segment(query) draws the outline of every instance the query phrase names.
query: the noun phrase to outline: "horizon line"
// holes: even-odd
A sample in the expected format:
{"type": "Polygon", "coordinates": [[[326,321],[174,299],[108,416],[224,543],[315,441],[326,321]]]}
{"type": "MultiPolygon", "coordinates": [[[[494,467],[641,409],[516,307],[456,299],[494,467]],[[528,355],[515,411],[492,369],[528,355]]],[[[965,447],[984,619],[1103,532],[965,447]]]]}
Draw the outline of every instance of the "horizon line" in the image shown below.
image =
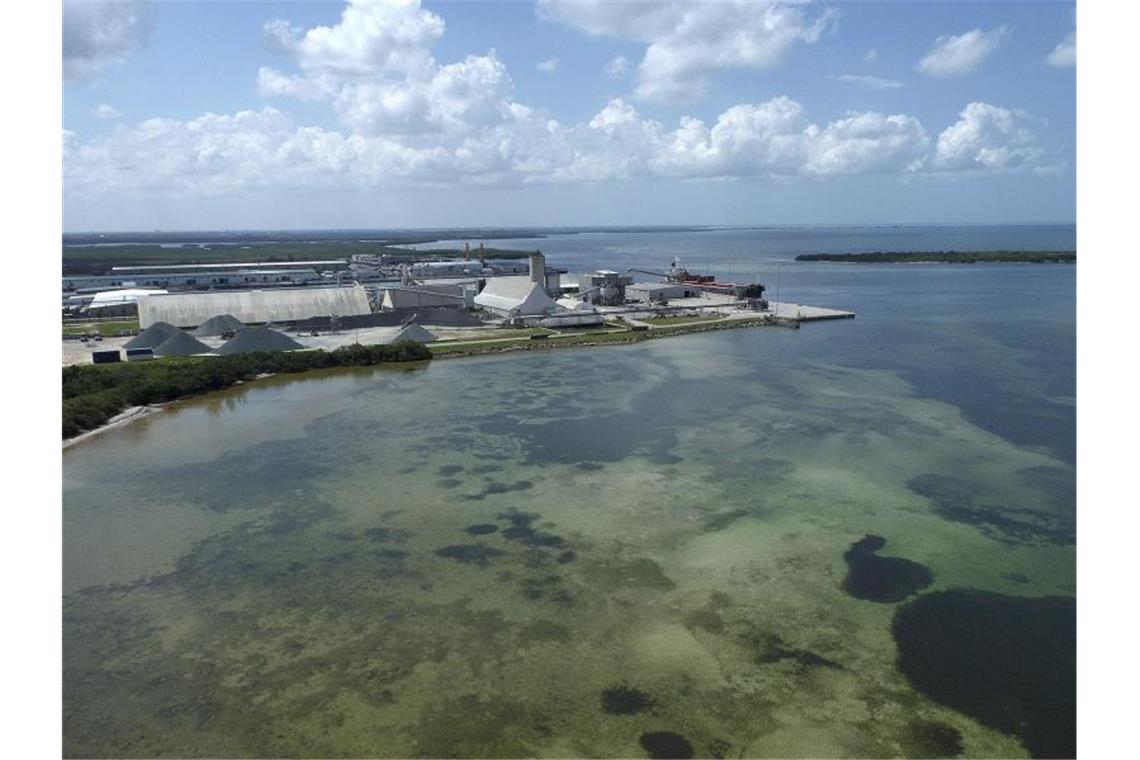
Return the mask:
{"type": "Polygon", "coordinates": [[[63,230],[61,235],[113,235],[136,234],[213,233],[273,233],[410,231],[414,232],[461,231],[580,230],[652,230],[701,230],[800,227],[951,227],[974,226],[1076,226],[1076,220],[1033,220],[1027,221],[898,222],[789,222],[712,224],[595,224],[491,225],[411,226],[407,227],[387,226],[366,227],[344,226],[276,228],[271,227],[227,228],[209,227],[183,228],[76,230],[63,230]]]}

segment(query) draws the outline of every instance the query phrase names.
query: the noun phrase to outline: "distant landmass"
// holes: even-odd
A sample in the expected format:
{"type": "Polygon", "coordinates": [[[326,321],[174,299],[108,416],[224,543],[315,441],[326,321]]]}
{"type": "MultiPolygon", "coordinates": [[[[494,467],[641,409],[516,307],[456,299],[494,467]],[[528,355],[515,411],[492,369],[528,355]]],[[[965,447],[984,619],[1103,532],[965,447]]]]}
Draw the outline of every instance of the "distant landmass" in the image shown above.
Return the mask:
{"type": "Polygon", "coordinates": [[[540,238],[549,236],[595,232],[623,233],[686,232],[713,229],[706,226],[592,226],[588,227],[460,227],[403,229],[279,230],[228,230],[117,232],[76,232],[63,234],[64,247],[120,245],[173,245],[228,244],[241,245],[262,244],[343,242],[348,243],[375,243],[383,245],[403,245],[429,243],[441,240],[462,240],[540,238]]]}
{"type": "MultiPolygon", "coordinates": [[[[232,243],[210,243],[175,245],[131,244],[80,245],[63,246],[63,276],[97,275],[110,273],[114,267],[155,265],[192,264],[266,263],[308,261],[345,260],[355,254],[380,255],[406,255],[414,252],[419,260],[452,259],[464,256],[464,251],[457,248],[441,248],[414,250],[375,243],[364,243],[345,240],[240,245],[232,243]]],[[[528,257],[530,251],[472,247],[473,255],[494,259],[515,259],[528,257]]]]}
{"type": "Polygon", "coordinates": [[[965,264],[984,263],[1076,263],[1076,251],[983,251],[969,252],[947,251],[926,251],[924,252],[883,252],[828,254],[802,254],[795,257],[795,261],[808,262],[878,263],[947,263],[965,264]]]}

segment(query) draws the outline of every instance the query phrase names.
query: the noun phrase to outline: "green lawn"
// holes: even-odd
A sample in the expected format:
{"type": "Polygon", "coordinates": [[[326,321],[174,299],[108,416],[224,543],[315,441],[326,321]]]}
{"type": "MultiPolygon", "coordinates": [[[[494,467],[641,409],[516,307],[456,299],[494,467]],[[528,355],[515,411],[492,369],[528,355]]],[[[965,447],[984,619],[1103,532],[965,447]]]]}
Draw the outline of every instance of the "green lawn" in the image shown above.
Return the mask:
{"type": "Polygon", "coordinates": [[[657,327],[664,327],[716,321],[725,318],[720,314],[703,314],[697,315],[658,316],[637,320],[657,327]]]}
{"type": "Polygon", "coordinates": [[[127,334],[134,334],[139,332],[139,319],[124,319],[126,320],[106,321],[74,322],[66,322],[63,326],[63,336],[86,336],[96,334],[106,337],[112,337],[127,334]]]}
{"type": "Polygon", "coordinates": [[[531,335],[553,335],[555,331],[542,327],[530,327],[526,328],[492,328],[472,330],[469,335],[456,338],[449,338],[436,341],[433,345],[491,339],[509,339],[514,338],[529,339],[531,335]]]}

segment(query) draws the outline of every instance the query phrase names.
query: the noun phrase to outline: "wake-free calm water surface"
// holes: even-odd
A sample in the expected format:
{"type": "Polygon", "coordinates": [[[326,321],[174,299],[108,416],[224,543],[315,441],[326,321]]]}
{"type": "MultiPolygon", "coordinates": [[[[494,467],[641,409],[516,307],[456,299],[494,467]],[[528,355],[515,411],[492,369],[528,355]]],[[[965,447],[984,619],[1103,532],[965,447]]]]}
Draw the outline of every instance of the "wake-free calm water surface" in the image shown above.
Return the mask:
{"type": "MultiPolygon", "coordinates": [[[[69,449],[64,455],[64,751],[68,756],[1025,756],[1063,753],[1072,733],[1071,655],[1066,640],[1075,588],[1075,269],[1067,265],[796,265],[789,260],[827,230],[771,231],[565,236],[539,242],[553,265],[663,268],[674,251],[693,269],[762,277],[773,292],[778,261],[784,300],[857,310],[854,321],[700,334],[633,345],[433,362],[423,368],[344,371],[262,381],[187,403],[69,449]],[[1004,629],[1011,620],[1027,620],[1050,636],[1004,629]],[[1048,689],[1017,691],[1035,677],[1048,689]]],[[[976,248],[1072,248],[1072,227],[903,230],[914,240],[903,246],[873,230],[846,230],[844,250],[971,247],[943,241],[968,236],[976,248]]]]}

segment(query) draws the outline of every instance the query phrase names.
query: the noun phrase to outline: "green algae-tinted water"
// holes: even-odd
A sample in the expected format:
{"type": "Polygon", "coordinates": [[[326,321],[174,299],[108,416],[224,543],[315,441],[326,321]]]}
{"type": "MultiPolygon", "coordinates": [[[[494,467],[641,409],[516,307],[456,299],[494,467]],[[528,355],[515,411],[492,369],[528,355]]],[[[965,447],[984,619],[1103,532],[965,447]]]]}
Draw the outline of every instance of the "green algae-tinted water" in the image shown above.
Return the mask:
{"type": "MultiPolygon", "coordinates": [[[[1071,354],[1071,323],[1043,316],[1014,329],[980,315],[949,330],[943,317],[898,324],[872,311],[853,322],[704,334],[627,346],[437,362],[419,370],[365,370],[259,382],[164,412],[71,449],[64,455],[64,751],[68,756],[669,756],[762,757],[1027,756],[1029,743],[1009,719],[990,719],[985,698],[954,696],[900,668],[900,647],[925,639],[918,614],[904,616],[907,641],[894,639],[895,618],[917,600],[953,598],[956,618],[970,611],[970,596],[937,596],[951,589],[977,589],[992,620],[995,599],[1075,596],[1075,548],[1070,389],[1042,376],[1040,343],[1071,354]],[[849,594],[846,554],[868,535],[859,566],[872,572],[906,569],[887,594],[849,594]]],[[[1042,284],[1053,302],[1071,286],[1071,269],[1042,284]]],[[[1063,722],[1065,694],[1041,712],[1063,722]]]]}

